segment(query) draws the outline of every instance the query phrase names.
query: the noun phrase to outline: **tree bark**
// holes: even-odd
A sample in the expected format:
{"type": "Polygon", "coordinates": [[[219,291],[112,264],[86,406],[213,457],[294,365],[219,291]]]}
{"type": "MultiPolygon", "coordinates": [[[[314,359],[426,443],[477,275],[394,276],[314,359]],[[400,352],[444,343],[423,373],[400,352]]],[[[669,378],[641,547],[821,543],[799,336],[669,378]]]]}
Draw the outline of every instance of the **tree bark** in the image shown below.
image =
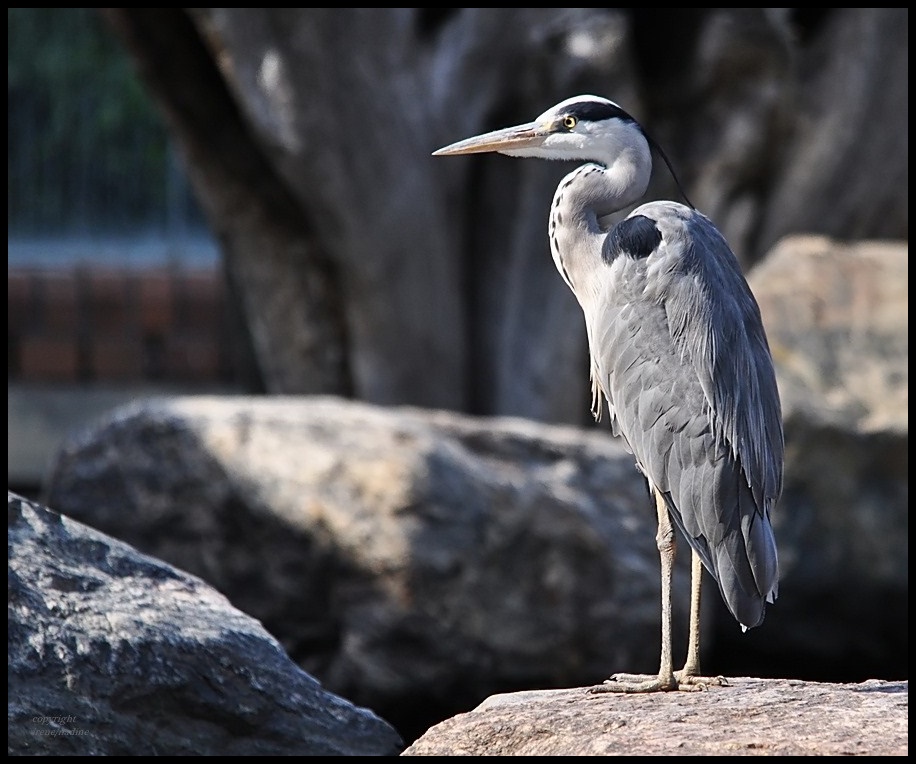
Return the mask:
{"type": "MultiPolygon", "coordinates": [[[[907,120],[907,9],[708,9],[659,12],[639,9],[107,9],[106,14],[135,56],[186,154],[197,191],[223,246],[227,267],[238,290],[268,392],[334,392],[381,404],[407,404],[584,424],[590,420],[585,330],[579,307],[555,271],[547,242],[547,214],[556,183],[571,167],[562,163],[519,162],[502,156],[432,159],[433,149],[485,130],[529,120],[555,102],[578,92],[610,96],[639,118],[667,152],[693,202],[720,226],[744,266],[750,267],[782,234],[805,231],[855,238],[907,236],[907,120]]],[[[680,198],[674,180],[660,162],[646,198],[680,198]]]]}
{"type": "Polygon", "coordinates": [[[102,9],[102,13],[132,54],[144,83],[160,107],[175,141],[185,158],[189,176],[211,226],[222,247],[225,268],[232,293],[237,296],[266,390],[276,393],[349,393],[353,388],[340,300],[339,272],[317,245],[307,211],[302,210],[252,135],[217,66],[190,18],[178,9],[102,9]]]}

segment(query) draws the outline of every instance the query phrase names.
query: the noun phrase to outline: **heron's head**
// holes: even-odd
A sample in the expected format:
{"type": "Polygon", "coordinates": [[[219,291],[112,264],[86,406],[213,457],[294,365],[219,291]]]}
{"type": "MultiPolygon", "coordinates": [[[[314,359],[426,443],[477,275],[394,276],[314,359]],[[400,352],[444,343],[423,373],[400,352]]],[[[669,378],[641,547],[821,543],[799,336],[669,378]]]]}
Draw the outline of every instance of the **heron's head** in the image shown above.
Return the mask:
{"type": "Polygon", "coordinates": [[[581,95],[564,100],[547,110],[532,122],[497,130],[456,142],[432,152],[434,156],[443,156],[495,152],[511,156],[592,162],[611,168],[620,160],[620,164],[628,168],[639,168],[638,175],[649,174],[652,166],[652,149],[656,151],[667,166],[687,205],[693,207],[682,187],[666,154],[649,136],[637,121],[613,101],[594,95],[581,95]]]}
{"type": "Polygon", "coordinates": [[[563,160],[594,161],[608,166],[625,151],[635,151],[649,159],[650,153],[648,140],[643,130],[634,118],[612,101],[595,95],[581,95],[564,100],[550,108],[531,122],[486,133],[457,142],[433,152],[433,156],[443,156],[490,152],[496,152],[512,156],[563,160]]]}

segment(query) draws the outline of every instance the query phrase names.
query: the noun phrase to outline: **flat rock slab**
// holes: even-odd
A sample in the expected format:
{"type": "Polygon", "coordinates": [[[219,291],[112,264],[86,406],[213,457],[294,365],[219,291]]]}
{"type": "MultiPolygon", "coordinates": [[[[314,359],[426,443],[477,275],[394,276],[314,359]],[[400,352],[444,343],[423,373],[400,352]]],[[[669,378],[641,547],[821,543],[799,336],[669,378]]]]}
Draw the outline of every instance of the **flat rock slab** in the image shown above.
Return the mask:
{"type": "Polygon", "coordinates": [[[584,688],[520,692],[492,696],[472,711],[447,720],[431,728],[401,755],[908,755],[908,681],[871,680],[857,684],[830,684],[781,679],[729,678],[729,686],[698,692],[638,694],[591,694],[584,688]]]}

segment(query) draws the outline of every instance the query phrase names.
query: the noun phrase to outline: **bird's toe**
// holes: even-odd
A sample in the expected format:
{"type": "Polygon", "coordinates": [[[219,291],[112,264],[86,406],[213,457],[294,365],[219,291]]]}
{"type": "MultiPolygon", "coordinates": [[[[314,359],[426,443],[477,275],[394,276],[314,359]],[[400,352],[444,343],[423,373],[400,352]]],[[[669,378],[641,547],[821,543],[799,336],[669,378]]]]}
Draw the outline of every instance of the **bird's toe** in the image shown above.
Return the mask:
{"type": "Polygon", "coordinates": [[[705,690],[713,686],[729,686],[728,682],[724,676],[701,676],[683,671],[674,673],[680,689],[687,691],[696,690],[705,690]]]}

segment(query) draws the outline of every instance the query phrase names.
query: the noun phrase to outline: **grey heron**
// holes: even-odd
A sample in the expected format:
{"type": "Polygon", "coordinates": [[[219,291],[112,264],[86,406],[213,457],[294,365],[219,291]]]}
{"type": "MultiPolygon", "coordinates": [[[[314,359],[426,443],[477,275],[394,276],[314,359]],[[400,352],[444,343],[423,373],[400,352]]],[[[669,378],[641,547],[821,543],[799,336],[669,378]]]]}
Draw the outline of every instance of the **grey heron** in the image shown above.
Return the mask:
{"type": "Polygon", "coordinates": [[[652,201],[640,205],[612,227],[607,218],[639,201],[647,191],[652,169],[652,150],[658,151],[678,183],[669,160],[637,121],[612,100],[586,94],[564,100],[530,122],[464,139],[433,152],[435,156],[496,152],[512,156],[583,162],[561,180],[549,212],[548,234],[554,263],[583,310],[589,352],[593,411],[597,419],[606,402],[612,433],[623,438],[654,498],[658,528],[656,539],[661,563],[661,655],[658,675],[614,674],[592,692],[649,692],[659,690],[702,689],[711,683],[726,684],[723,677],[702,677],[700,669],[700,595],[703,566],[711,573],[730,612],[745,630],[762,624],[766,605],[775,601],[778,590],[778,560],[770,514],[782,490],[784,448],[781,409],[771,354],[757,303],[732,250],[716,226],[688,202],[652,201]],[[671,587],[676,527],[692,548],[690,623],[685,668],[674,672],[671,642],[671,587]]]}

